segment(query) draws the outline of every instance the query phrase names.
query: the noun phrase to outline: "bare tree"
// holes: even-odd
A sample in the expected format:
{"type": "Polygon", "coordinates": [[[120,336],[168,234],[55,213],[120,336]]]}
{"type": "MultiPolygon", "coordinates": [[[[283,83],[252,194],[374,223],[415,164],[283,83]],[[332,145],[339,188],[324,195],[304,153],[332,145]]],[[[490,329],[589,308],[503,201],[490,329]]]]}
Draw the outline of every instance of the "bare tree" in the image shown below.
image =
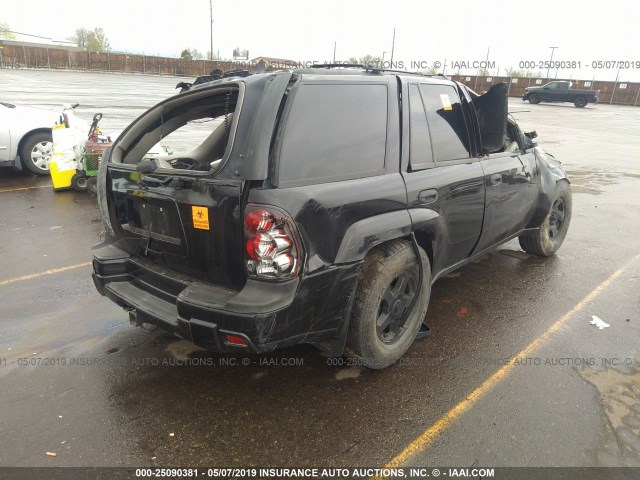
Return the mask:
{"type": "Polygon", "coordinates": [[[439,68],[432,65],[431,67],[425,70],[423,70],[423,73],[426,75],[436,75],[440,72],[438,72],[439,68]]]}
{"type": "Polygon", "coordinates": [[[82,48],[86,48],[87,46],[88,37],[90,32],[89,30],[83,27],[79,27],[81,28],[76,29],[74,35],[66,38],[69,40],[75,42],[77,47],[82,48]]]}
{"type": "Polygon", "coordinates": [[[516,70],[515,68],[509,67],[505,69],[507,76],[512,77],[524,77],[526,76],[526,72],[522,70],[516,70]]]}
{"type": "Polygon", "coordinates": [[[200,60],[204,59],[204,55],[196,49],[194,48],[188,50],[193,60],[200,60]]]}

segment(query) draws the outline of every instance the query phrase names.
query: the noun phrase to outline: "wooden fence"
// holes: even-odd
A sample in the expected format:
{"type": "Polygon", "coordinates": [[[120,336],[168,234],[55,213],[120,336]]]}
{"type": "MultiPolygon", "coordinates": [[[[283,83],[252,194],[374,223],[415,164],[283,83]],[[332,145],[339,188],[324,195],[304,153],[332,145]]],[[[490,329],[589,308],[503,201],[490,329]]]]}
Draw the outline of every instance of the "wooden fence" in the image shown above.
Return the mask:
{"type": "Polygon", "coordinates": [[[212,70],[217,68],[226,71],[242,68],[249,68],[248,62],[224,62],[201,60],[187,60],[176,58],[123,53],[99,53],[76,49],[67,49],[11,45],[4,43],[0,52],[0,68],[25,68],[79,70],[92,71],[184,76],[193,77],[209,74],[212,70]]]}
{"type": "MultiPolygon", "coordinates": [[[[254,67],[250,62],[225,62],[201,60],[186,60],[175,58],[123,53],[99,53],[77,49],[16,45],[12,42],[0,41],[0,68],[23,68],[56,69],[132,73],[155,75],[168,75],[192,77],[209,74],[213,69],[220,69],[224,72],[241,68],[252,71],[254,67]]],[[[639,105],[640,82],[620,82],[589,80],[571,80],[576,88],[600,90],[600,102],[624,105],[639,105]]],[[[509,83],[509,96],[516,97],[522,96],[525,87],[542,85],[555,79],[528,77],[478,76],[455,75],[450,78],[461,82],[479,93],[486,91],[491,85],[501,82],[509,83]]]]}

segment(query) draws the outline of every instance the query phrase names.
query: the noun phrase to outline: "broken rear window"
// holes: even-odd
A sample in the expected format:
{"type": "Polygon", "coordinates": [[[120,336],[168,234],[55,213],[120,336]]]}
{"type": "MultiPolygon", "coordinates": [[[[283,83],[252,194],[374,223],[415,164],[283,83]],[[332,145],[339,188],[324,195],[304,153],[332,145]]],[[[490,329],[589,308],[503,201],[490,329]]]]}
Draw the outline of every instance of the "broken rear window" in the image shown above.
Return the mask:
{"type": "Polygon", "coordinates": [[[199,171],[207,172],[218,168],[228,153],[232,141],[235,124],[234,120],[239,97],[239,88],[235,85],[214,90],[198,91],[178,96],[154,108],[138,119],[118,142],[118,148],[114,150],[111,160],[117,163],[136,164],[142,160],[152,160],[157,164],[157,168],[199,171]]]}

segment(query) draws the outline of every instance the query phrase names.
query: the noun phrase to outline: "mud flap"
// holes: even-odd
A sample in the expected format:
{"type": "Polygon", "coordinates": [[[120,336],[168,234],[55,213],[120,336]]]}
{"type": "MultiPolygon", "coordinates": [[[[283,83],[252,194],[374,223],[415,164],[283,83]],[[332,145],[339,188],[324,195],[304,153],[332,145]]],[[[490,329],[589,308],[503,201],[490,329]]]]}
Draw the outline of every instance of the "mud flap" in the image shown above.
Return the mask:
{"type": "MultiPolygon", "coordinates": [[[[430,333],[431,329],[426,323],[423,318],[423,322],[420,327],[416,340],[425,337],[430,333]]],[[[417,292],[421,291],[424,276],[423,271],[423,266],[421,261],[418,261],[419,271],[419,279],[417,288],[417,292]]],[[[418,244],[413,233],[411,236],[411,243],[415,253],[416,259],[420,259],[420,248],[418,244]]],[[[412,305],[412,309],[415,305],[415,302],[419,295],[414,298],[414,305],[412,305]]]]}

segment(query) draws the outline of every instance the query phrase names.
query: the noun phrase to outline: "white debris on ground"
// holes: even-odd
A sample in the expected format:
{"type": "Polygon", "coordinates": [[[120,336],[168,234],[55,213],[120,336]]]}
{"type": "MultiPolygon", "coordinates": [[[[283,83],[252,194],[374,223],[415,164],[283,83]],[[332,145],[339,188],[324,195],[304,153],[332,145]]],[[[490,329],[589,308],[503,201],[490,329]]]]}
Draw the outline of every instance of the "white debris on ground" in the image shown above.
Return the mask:
{"type": "Polygon", "coordinates": [[[601,330],[610,327],[610,325],[605,322],[597,316],[593,315],[590,324],[594,325],[600,329],[601,330]]]}

